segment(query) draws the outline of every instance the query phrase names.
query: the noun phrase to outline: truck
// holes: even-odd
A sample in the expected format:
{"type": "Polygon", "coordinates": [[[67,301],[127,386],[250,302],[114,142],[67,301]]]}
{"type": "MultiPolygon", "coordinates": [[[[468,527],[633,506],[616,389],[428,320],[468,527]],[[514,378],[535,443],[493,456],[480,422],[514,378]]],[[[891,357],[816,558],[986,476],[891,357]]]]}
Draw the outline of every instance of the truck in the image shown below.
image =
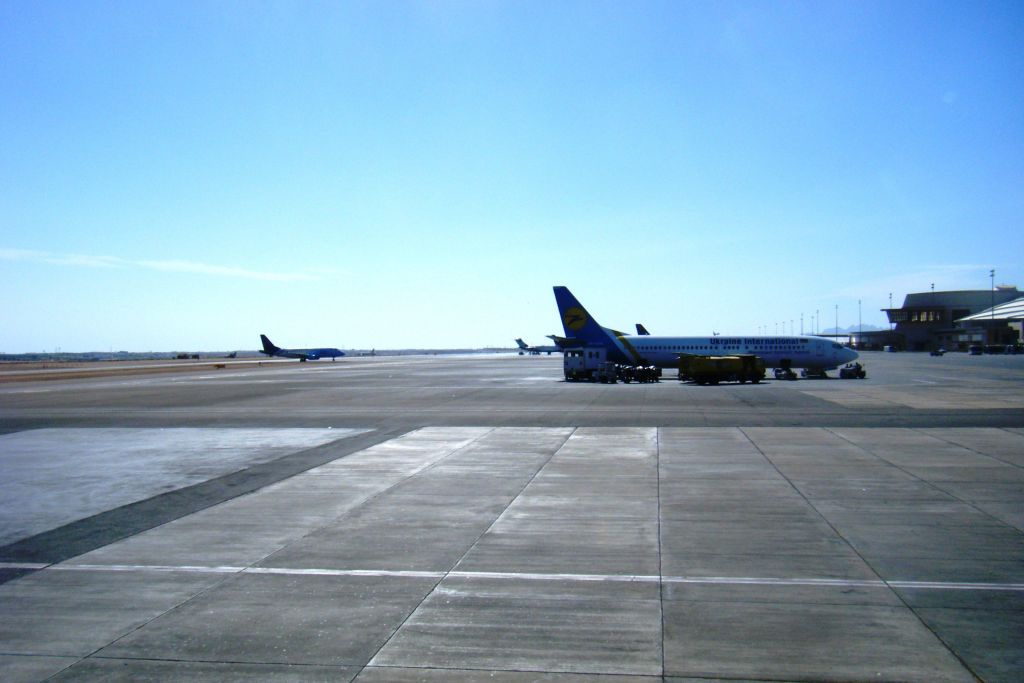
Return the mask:
{"type": "Polygon", "coordinates": [[[606,351],[603,347],[578,347],[574,348],[566,348],[563,353],[563,368],[565,381],[593,381],[597,378],[596,373],[601,364],[607,362],[606,351]]]}
{"type": "Polygon", "coordinates": [[[712,356],[681,354],[679,361],[679,381],[692,381],[700,385],[717,384],[723,381],[731,381],[759,383],[765,377],[765,365],[763,359],[755,355],[749,354],[725,356],[712,356]]]}

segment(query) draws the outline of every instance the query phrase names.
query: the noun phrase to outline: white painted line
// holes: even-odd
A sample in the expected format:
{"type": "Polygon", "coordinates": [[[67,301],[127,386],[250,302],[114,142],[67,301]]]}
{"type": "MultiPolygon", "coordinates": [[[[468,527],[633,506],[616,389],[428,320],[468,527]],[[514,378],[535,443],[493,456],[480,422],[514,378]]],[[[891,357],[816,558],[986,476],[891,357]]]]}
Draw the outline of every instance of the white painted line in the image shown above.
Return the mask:
{"type": "Polygon", "coordinates": [[[376,577],[421,578],[441,579],[445,577],[445,572],[438,572],[403,570],[349,570],[315,569],[270,568],[255,567],[245,569],[243,573],[252,574],[288,575],[313,576],[343,576],[376,577]]]}
{"type": "Polygon", "coordinates": [[[649,582],[656,583],[660,581],[660,577],[655,575],[607,575],[573,574],[523,573],[488,572],[475,572],[453,571],[446,575],[452,578],[521,580],[534,581],[567,581],[590,582],[649,582]]]}
{"type": "Polygon", "coordinates": [[[183,565],[179,566],[161,565],[107,565],[85,564],[61,564],[50,567],[51,569],[77,571],[98,571],[121,572],[145,571],[150,572],[179,572],[224,574],[239,573],[245,571],[246,567],[228,566],[199,566],[183,565]]]}
{"type": "Polygon", "coordinates": [[[887,583],[881,580],[855,580],[833,579],[795,578],[786,579],[763,577],[664,577],[664,583],[727,585],[791,586],[843,587],[880,588],[887,588],[887,583]]]}
{"type": "Polygon", "coordinates": [[[888,581],[888,585],[894,588],[935,590],[978,590],[1001,591],[1024,591],[1024,584],[1016,583],[1001,584],[967,583],[927,582],[897,581],[888,581]]]}
{"type": "Polygon", "coordinates": [[[236,573],[270,575],[358,577],[487,579],[529,581],[564,581],[587,582],[694,584],[711,585],[794,586],[889,589],[956,590],[1024,592],[1024,583],[973,583],[802,578],[744,577],[692,577],[680,576],[548,573],[486,572],[458,571],[444,572],[438,571],[257,567],[220,566],[120,565],[71,564],[50,565],[31,563],[0,563],[0,568],[48,569],[77,571],[146,572],[181,572],[227,574],[236,573]]]}

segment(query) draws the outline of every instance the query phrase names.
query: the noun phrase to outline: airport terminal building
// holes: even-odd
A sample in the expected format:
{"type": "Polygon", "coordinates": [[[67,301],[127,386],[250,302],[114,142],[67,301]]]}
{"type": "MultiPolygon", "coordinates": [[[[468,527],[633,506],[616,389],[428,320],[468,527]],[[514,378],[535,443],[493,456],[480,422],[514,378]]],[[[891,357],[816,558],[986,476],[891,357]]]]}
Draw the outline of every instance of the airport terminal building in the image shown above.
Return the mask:
{"type": "Polygon", "coordinates": [[[891,330],[853,335],[851,341],[858,348],[882,348],[889,345],[898,350],[924,351],[942,348],[965,351],[972,346],[1001,346],[1019,344],[1022,338],[1021,327],[1024,316],[1024,294],[1014,286],[1000,285],[993,290],[935,291],[908,294],[900,308],[881,309],[888,315],[891,330]]]}

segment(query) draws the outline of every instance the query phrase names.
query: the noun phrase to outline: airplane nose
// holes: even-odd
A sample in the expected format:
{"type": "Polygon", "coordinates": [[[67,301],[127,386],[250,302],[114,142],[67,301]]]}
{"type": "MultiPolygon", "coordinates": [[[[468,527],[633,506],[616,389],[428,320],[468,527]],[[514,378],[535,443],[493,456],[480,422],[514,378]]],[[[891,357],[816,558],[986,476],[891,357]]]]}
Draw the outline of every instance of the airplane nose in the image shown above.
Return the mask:
{"type": "Polygon", "coordinates": [[[851,362],[859,357],[859,353],[851,349],[848,348],[844,349],[845,362],[851,362]]]}

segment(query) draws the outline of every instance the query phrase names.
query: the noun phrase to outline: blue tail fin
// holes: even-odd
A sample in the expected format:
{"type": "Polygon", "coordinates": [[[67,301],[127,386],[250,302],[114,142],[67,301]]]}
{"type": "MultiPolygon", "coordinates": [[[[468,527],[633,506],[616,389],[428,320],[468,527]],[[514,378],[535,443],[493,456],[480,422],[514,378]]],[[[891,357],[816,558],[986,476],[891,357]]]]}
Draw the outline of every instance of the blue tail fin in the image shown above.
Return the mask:
{"type": "Polygon", "coordinates": [[[272,355],[281,350],[273,344],[266,335],[262,334],[260,336],[263,348],[262,352],[268,355],[272,355]]]}
{"type": "Polygon", "coordinates": [[[603,347],[607,350],[609,360],[640,365],[644,360],[628,341],[623,333],[610,328],[603,328],[586,310],[565,286],[555,286],[553,289],[566,336],[585,346],[603,347]]]}
{"type": "Polygon", "coordinates": [[[567,288],[563,286],[554,286],[554,292],[566,337],[573,338],[594,345],[607,345],[610,341],[608,334],[588,312],[567,288]]]}

